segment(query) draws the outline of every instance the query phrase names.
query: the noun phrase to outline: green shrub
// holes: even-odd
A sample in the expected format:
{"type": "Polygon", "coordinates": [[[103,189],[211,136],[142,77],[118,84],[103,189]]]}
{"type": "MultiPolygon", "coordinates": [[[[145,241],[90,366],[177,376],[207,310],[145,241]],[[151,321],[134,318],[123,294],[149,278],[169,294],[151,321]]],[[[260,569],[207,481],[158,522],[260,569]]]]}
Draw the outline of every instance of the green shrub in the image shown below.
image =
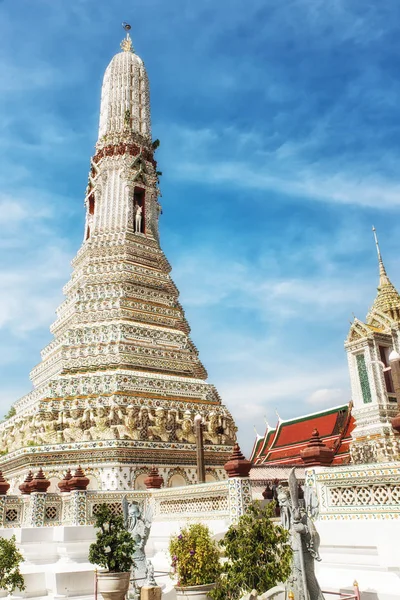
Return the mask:
{"type": "Polygon", "coordinates": [[[131,534],[125,529],[123,515],[114,515],[107,504],[101,504],[95,518],[95,527],[99,529],[96,533],[96,542],[92,543],[89,549],[89,561],[93,564],[106,568],[110,572],[129,572],[134,563],[133,555],[135,550],[135,542],[131,534]]]}
{"type": "Polygon", "coordinates": [[[220,572],[220,565],[219,561],[220,555],[217,543],[211,538],[211,534],[209,530],[205,525],[199,524],[193,524],[182,529],[179,534],[171,537],[169,548],[172,561],[173,575],[177,575],[178,581],[177,585],[184,587],[209,584],[215,582],[220,572]]]}
{"type": "Polygon", "coordinates": [[[15,589],[24,590],[25,586],[24,579],[19,570],[20,563],[24,561],[23,557],[17,549],[14,535],[9,540],[0,537],[0,589],[5,590],[10,594],[14,592],[15,589]]]}
{"type": "Polygon", "coordinates": [[[224,551],[225,561],[222,568],[222,575],[218,578],[216,587],[210,594],[212,600],[237,600],[254,589],[260,594],[265,592],[279,583],[286,581],[290,573],[292,552],[289,542],[289,534],[281,525],[273,523],[270,519],[275,516],[275,506],[273,502],[262,508],[260,502],[255,502],[249,508],[248,512],[240,518],[238,523],[230,527],[220,543],[224,551]]]}

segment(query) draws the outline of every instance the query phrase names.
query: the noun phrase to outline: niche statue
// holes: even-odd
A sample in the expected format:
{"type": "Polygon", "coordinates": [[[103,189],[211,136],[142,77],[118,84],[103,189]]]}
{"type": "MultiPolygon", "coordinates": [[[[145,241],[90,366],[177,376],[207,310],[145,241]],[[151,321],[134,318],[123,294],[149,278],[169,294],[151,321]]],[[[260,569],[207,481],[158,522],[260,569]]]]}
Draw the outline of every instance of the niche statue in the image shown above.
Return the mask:
{"type": "Polygon", "coordinates": [[[143,211],[142,207],[138,204],[136,204],[134,209],[135,215],[134,213],[135,221],[135,232],[137,233],[141,233],[142,231],[142,219],[143,211]]]}

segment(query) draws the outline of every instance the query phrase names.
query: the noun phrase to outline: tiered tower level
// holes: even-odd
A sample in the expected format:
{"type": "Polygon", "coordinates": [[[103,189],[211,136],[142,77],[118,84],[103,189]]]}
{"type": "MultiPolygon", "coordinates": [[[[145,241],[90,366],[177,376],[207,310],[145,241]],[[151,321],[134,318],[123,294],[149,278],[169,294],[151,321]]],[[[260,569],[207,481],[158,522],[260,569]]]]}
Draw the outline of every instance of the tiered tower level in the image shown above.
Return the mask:
{"type": "Polygon", "coordinates": [[[189,335],[190,330],[178,298],[178,291],[170,276],[170,266],[160,247],[158,224],[160,213],[158,177],[151,132],[148,78],[143,62],[134,52],[129,33],[106,69],[102,88],[99,135],[91,165],[85,199],[86,219],[83,244],[73,262],[73,274],[64,289],[66,299],[57,311],[57,319],[50,329],[55,338],[41,353],[42,361],[30,372],[34,390],[14,404],[15,414],[0,425],[2,449],[1,467],[16,489],[29,468],[43,467],[55,485],[67,467],[81,464],[91,478],[91,486],[106,489],[125,489],[138,486],[150,466],[157,463],[166,485],[192,483],[195,477],[196,453],[193,417],[198,413],[203,417],[207,479],[224,477],[222,467],[231,451],[236,429],[230,413],[222,404],[215,387],[206,381],[207,375],[189,335]]]}

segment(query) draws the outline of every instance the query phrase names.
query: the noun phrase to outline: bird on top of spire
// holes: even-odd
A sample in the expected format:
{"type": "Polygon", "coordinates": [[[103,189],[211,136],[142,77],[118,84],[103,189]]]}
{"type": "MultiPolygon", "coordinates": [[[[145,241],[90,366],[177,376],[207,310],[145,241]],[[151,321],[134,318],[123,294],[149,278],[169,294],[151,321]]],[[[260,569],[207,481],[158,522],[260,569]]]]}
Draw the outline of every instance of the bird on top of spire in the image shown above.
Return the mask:
{"type": "Polygon", "coordinates": [[[120,45],[122,50],[125,52],[133,52],[134,54],[134,50],[131,38],[129,34],[129,32],[131,29],[131,25],[123,21],[122,25],[123,29],[127,32],[126,36],[122,41],[120,45]]]}

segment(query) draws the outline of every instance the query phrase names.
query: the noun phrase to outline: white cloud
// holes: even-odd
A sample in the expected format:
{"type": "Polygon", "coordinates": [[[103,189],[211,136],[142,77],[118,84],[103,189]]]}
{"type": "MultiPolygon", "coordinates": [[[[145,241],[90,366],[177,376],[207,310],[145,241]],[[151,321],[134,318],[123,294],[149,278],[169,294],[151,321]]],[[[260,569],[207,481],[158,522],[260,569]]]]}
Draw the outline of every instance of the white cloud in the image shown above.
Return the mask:
{"type": "MultiPolygon", "coordinates": [[[[31,253],[23,265],[14,265],[10,268],[0,270],[0,329],[11,328],[14,336],[25,335],[33,331],[49,325],[58,303],[62,300],[61,286],[68,280],[70,254],[53,245],[44,245],[40,250],[31,253]]],[[[2,350],[6,352],[6,347],[2,350]]]]}
{"type": "MultiPolygon", "coordinates": [[[[16,225],[19,226],[22,222],[31,221],[39,221],[42,219],[50,218],[52,213],[49,205],[39,205],[35,202],[32,208],[32,197],[30,202],[14,198],[10,195],[4,194],[0,194],[0,223],[3,227],[5,225],[12,226],[16,225]]],[[[3,235],[7,236],[7,230],[3,229],[3,235]]]]}
{"type": "MultiPolygon", "coordinates": [[[[284,278],[266,267],[261,267],[262,257],[257,257],[252,263],[241,261],[235,256],[223,257],[216,248],[214,255],[208,250],[198,248],[190,254],[186,253],[175,262],[173,274],[176,280],[182,283],[182,301],[185,306],[197,307],[222,305],[228,308],[237,307],[249,309],[260,314],[266,319],[283,319],[301,316],[305,321],[318,319],[331,320],[344,311],[355,310],[360,304],[360,298],[365,298],[370,294],[372,303],[374,291],[369,277],[362,273],[356,276],[340,272],[332,272],[335,263],[322,262],[318,271],[312,274],[305,273],[303,277],[291,278],[284,278]]],[[[286,269],[282,261],[280,269],[286,269]]],[[[313,251],[306,248],[307,254],[313,251]]]]}
{"type": "MultiPolygon", "coordinates": [[[[344,355],[342,366],[322,368],[315,355],[311,355],[308,367],[304,364],[300,367],[300,361],[294,356],[282,355],[282,363],[271,362],[262,375],[256,367],[251,375],[249,371],[250,364],[242,365],[243,369],[234,376],[217,382],[222,398],[229,408],[239,426],[239,442],[243,450],[249,455],[255,438],[254,426],[258,434],[263,434],[266,427],[265,418],[273,428],[278,420],[276,409],[282,419],[288,419],[332,406],[348,403],[350,399],[350,394],[346,361],[344,355]],[[343,387],[338,388],[332,387],[339,384],[343,387]]],[[[251,363],[251,348],[250,353],[248,363],[251,363]]]]}
{"type": "Polygon", "coordinates": [[[349,397],[348,390],[344,390],[339,388],[322,388],[314,391],[307,399],[307,403],[315,406],[319,408],[338,405],[348,403],[349,397]]]}
{"type": "Polygon", "coordinates": [[[318,147],[320,141],[307,138],[301,142],[294,143],[286,140],[277,146],[268,148],[274,139],[236,130],[231,127],[212,132],[208,129],[190,130],[186,128],[175,127],[170,129],[167,135],[168,143],[180,149],[181,160],[167,161],[168,174],[178,180],[211,185],[222,185],[237,188],[253,189],[263,191],[275,191],[301,200],[305,199],[342,204],[349,204],[384,209],[400,206],[400,187],[397,176],[383,175],[376,163],[357,164],[355,157],[348,156],[347,167],[342,156],[339,161],[333,158],[324,162],[312,155],[307,159],[307,155],[303,153],[305,145],[318,147]]]}

